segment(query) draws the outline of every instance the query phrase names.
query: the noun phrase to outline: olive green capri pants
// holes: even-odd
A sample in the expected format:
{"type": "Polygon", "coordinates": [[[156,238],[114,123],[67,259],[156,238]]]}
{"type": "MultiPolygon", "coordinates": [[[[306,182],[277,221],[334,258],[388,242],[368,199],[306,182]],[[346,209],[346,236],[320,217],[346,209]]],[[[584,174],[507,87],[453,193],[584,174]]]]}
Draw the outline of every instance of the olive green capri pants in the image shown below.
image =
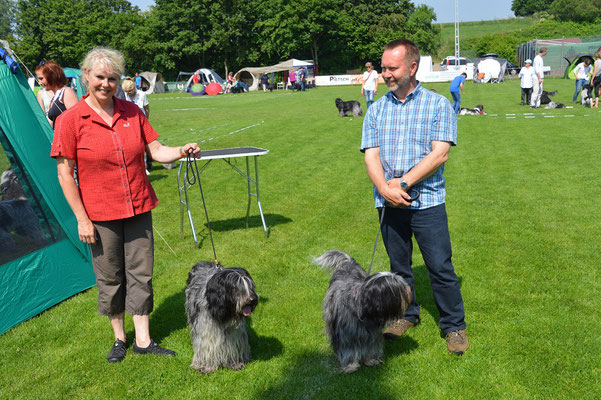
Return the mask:
{"type": "Polygon", "coordinates": [[[118,220],[93,222],[97,232],[97,241],[95,245],[90,245],[92,256],[93,267],[99,292],[98,297],[98,310],[101,315],[114,316],[125,312],[131,315],[149,315],[153,309],[153,299],[152,278],[154,258],[152,222],[151,211],[133,217],[118,220]]]}

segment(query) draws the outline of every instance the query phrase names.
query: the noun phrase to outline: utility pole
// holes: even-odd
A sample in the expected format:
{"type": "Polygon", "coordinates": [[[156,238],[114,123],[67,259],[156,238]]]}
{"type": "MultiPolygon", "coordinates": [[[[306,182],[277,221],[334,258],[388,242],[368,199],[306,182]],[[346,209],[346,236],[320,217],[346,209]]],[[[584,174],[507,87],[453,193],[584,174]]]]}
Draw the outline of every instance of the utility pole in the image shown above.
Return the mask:
{"type": "Polygon", "coordinates": [[[457,61],[457,66],[459,66],[459,62],[458,60],[460,56],[460,47],[459,26],[459,13],[458,0],[455,0],[455,21],[454,25],[455,35],[455,56],[457,61]]]}

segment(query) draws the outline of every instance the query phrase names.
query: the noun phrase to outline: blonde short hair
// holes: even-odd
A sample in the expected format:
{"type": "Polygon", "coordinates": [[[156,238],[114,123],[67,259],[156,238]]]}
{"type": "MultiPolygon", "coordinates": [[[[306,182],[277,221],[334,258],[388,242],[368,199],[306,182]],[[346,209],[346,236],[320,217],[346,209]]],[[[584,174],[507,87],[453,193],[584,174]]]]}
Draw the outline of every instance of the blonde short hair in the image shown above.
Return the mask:
{"type": "Polygon", "coordinates": [[[120,78],[123,74],[125,70],[125,61],[122,53],[116,50],[105,47],[96,47],[89,51],[82,62],[81,67],[83,71],[82,78],[87,85],[86,73],[97,67],[105,67],[113,72],[117,76],[120,78]]]}
{"type": "Polygon", "coordinates": [[[129,77],[125,79],[122,84],[122,88],[126,93],[136,89],[135,86],[135,82],[129,77]]]}
{"type": "Polygon", "coordinates": [[[366,69],[368,66],[369,68],[373,68],[373,64],[371,62],[367,62],[365,65],[366,69]]]}

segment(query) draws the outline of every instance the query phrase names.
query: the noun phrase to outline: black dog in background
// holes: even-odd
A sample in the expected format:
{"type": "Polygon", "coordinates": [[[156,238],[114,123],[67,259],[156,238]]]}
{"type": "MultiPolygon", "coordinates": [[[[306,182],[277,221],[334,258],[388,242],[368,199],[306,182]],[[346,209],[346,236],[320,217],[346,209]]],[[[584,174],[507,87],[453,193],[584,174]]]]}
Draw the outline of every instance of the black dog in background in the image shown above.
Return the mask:
{"type": "Polygon", "coordinates": [[[581,94],[581,104],[584,106],[590,106],[592,100],[593,86],[589,83],[587,83],[583,88],[581,94]]]}
{"type": "Polygon", "coordinates": [[[338,108],[340,117],[351,115],[355,116],[355,117],[364,115],[363,114],[360,102],[355,100],[351,101],[344,101],[338,97],[335,101],[336,107],[338,108]]]}

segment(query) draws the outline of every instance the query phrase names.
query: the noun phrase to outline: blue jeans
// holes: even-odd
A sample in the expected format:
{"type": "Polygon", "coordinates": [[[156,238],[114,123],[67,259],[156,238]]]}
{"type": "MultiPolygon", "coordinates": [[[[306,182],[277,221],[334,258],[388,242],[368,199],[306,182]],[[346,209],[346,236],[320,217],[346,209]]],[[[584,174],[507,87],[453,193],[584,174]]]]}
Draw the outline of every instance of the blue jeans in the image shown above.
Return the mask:
{"type": "MultiPolygon", "coordinates": [[[[405,314],[404,319],[414,323],[419,323],[420,307],[416,301],[414,280],[412,267],[413,233],[421,251],[429,276],[435,302],[440,315],[439,326],[444,333],[466,328],[463,302],[458,279],[455,273],[451,258],[452,254],[445,203],[437,206],[420,210],[387,207],[385,213],[381,228],[382,237],[391,263],[391,272],[396,273],[403,277],[411,287],[412,293],[412,301],[405,314]]],[[[382,207],[378,211],[381,218],[382,207]]]]}
{"type": "Polygon", "coordinates": [[[460,110],[461,97],[460,92],[451,92],[451,95],[453,99],[454,100],[452,104],[451,104],[456,114],[459,114],[460,110]]]}
{"type": "Polygon", "coordinates": [[[374,102],[374,91],[372,90],[364,90],[364,94],[366,99],[367,107],[368,109],[374,102]]]}
{"type": "Polygon", "coordinates": [[[578,95],[587,82],[587,80],[583,79],[577,79],[576,82],[576,90],[573,97],[573,102],[576,102],[577,100],[578,95]]]}

